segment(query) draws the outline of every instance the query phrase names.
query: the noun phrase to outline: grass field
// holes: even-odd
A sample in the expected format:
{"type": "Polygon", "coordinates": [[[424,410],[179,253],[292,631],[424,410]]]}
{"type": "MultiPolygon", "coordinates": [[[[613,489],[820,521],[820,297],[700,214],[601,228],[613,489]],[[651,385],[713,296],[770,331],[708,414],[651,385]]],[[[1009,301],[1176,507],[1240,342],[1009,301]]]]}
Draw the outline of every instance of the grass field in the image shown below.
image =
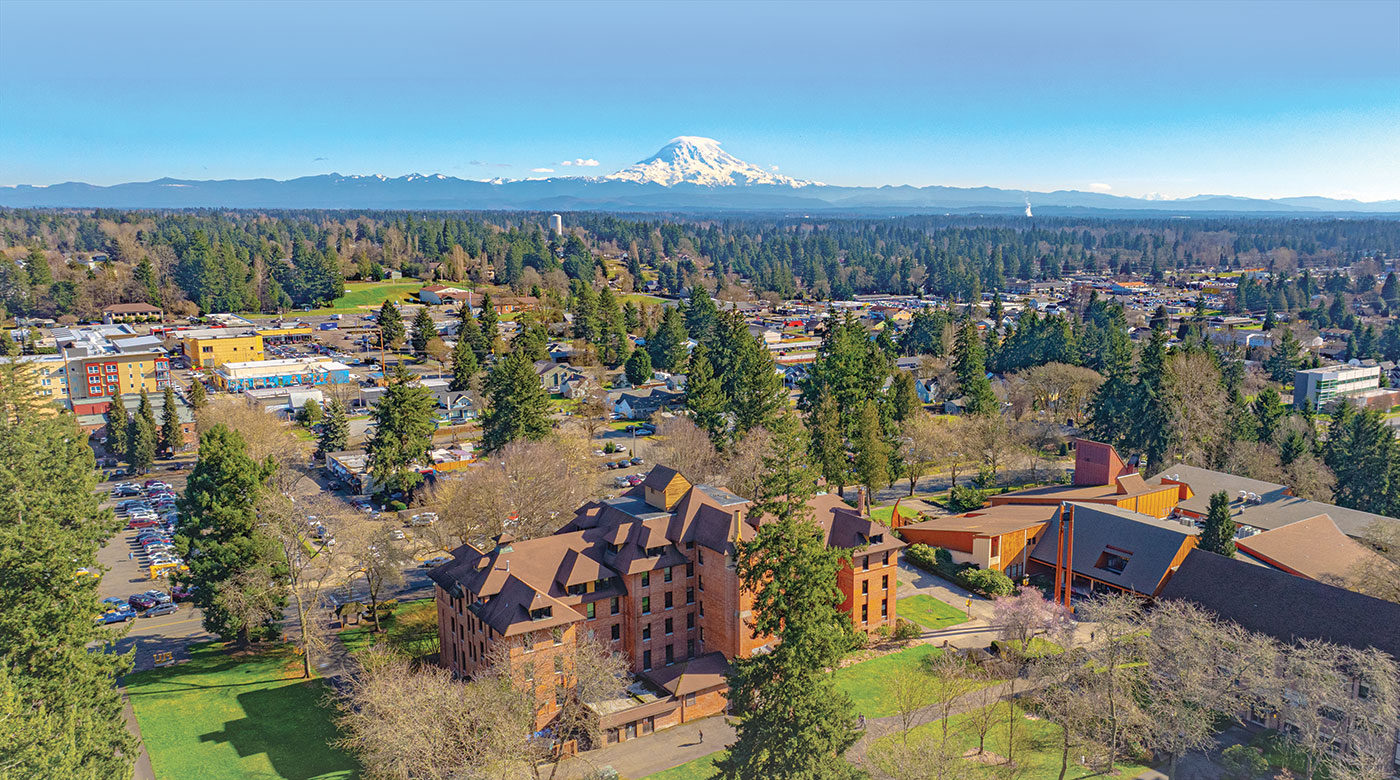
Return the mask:
{"type": "Polygon", "coordinates": [[[867,718],[887,716],[896,713],[893,698],[887,693],[891,681],[897,678],[899,672],[917,667],[925,658],[942,652],[934,645],[919,645],[898,652],[889,654],[838,669],[834,673],[834,679],[838,688],[847,694],[855,705],[856,714],[864,714],[867,718]]]}
{"type": "Polygon", "coordinates": [[[333,301],[330,306],[320,309],[315,309],[311,313],[339,313],[360,311],[360,307],[378,307],[391,298],[397,304],[402,303],[406,296],[416,294],[425,284],[417,279],[410,281],[364,282],[350,282],[346,284],[345,294],[333,301]]]}
{"type": "Polygon", "coordinates": [[[965,612],[929,595],[919,594],[897,600],[897,615],[929,629],[941,629],[967,622],[969,618],[965,612]]]}
{"type": "Polygon", "coordinates": [[[438,639],[436,606],[433,598],[404,602],[396,605],[390,614],[380,619],[385,632],[377,636],[373,634],[373,621],[365,620],[357,627],[342,631],[339,636],[346,647],[352,654],[380,641],[386,641],[404,651],[414,655],[424,655],[436,652],[438,639]]]}
{"type": "MultiPolygon", "coordinates": [[[[1058,780],[1061,757],[1059,747],[1061,728],[1046,720],[1028,720],[1023,717],[1017,721],[1016,736],[1012,757],[1016,763],[1018,780],[1058,780]]],[[[968,715],[959,715],[949,720],[953,753],[960,754],[977,748],[978,740],[968,715]]],[[[998,703],[995,722],[986,739],[985,750],[1004,757],[1007,752],[1008,703],[998,703]]],[[[1099,775],[1098,771],[1078,764],[1079,753],[1072,749],[1066,780],[1078,780],[1099,775]]],[[[973,776],[981,775],[990,778],[1005,777],[1006,765],[986,765],[969,761],[973,776]]],[[[941,720],[919,726],[911,731],[911,740],[941,737],[941,720]]],[[[1130,778],[1144,771],[1147,767],[1121,761],[1116,767],[1117,777],[1130,778]]],[[[879,741],[885,743],[897,738],[891,735],[879,741]]]]}
{"type": "Polygon", "coordinates": [[[714,775],[713,762],[722,755],[721,752],[701,757],[667,770],[647,776],[644,780],[707,780],[714,775]]]}
{"type": "Polygon", "coordinates": [[[327,743],[339,736],[322,701],[326,689],[322,681],[299,679],[299,659],[288,650],[274,650],[254,655],[232,657],[220,642],[192,645],[189,663],[127,675],[125,682],[157,780],[239,780],[247,778],[298,780],[336,780],[358,776],[354,758],[327,743]]]}

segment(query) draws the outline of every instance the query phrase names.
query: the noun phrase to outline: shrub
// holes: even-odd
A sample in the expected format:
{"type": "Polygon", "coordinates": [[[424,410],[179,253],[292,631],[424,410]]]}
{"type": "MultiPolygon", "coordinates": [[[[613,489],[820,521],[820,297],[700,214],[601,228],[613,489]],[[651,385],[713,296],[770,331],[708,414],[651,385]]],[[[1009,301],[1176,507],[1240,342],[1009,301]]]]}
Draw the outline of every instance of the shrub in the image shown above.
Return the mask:
{"type": "Polygon", "coordinates": [[[948,502],[949,509],[955,513],[967,512],[981,507],[985,500],[985,495],[981,490],[964,486],[956,486],[950,492],[948,502]]]}
{"type": "Polygon", "coordinates": [[[922,633],[921,627],[910,621],[900,618],[892,636],[895,641],[908,641],[919,637],[922,633]]]}
{"type": "Polygon", "coordinates": [[[950,551],[944,548],[934,548],[934,559],[937,566],[944,567],[951,567],[955,565],[950,551]]]}
{"type": "Polygon", "coordinates": [[[1014,585],[1010,578],[1002,572],[992,569],[973,569],[964,572],[962,576],[970,589],[988,596],[1004,596],[1011,595],[1014,591],[1014,585]]]}
{"type": "Polygon", "coordinates": [[[1237,744],[1226,748],[1222,753],[1221,763],[1229,780],[1251,780],[1267,771],[1269,765],[1262,753],[1256,748],[1247,745],[1237,744]]]}
{"type": "Polygon", "coordinates": [[[404,502],[397,500],[393,500],[388,503],[388,508],[393,511],[402,511],[408,508],[404,502]]]}
{"type": "Polygon", "coordinates": [[[870,645],[870,637],[864,631],[852,631],[850,637],[850,645],[849,650],[853,651],[865,649],[870,645]]]}

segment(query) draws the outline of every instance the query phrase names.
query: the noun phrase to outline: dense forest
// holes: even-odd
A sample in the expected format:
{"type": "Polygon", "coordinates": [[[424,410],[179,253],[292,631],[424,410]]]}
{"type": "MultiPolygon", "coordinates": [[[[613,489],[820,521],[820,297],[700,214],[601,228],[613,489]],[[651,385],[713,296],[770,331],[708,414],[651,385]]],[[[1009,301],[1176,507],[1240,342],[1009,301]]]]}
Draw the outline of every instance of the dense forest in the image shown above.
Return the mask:
{"type": "MultiPolygon", "coordinates": [[[[0,302],[7,314],[88,317],[111,303],[145,301],[176,311],[275,311],[327,302],[341,294],[345,280],[383,279],[387,274],[465,282],[496,281],[524,292],[547,286],[566,294],[570,281],[606,274],[627,291],[644,279],[657,281],[662,292],[677,293],[699,281],[718,292],[836,300],[864,293],[919,293],[967,301],[1017,280],[1055,279],[1079,271],[1157,278],[1181,269],[1264,267],[1286,276],[1304,269],[1338,268],[1400,255],[1400,219],[1029,219],[998,217],[911,217],[881,220],[717,219],[637,217],[570,213],[562,238],[545,232],[545,214],[408,212],[0,210],[0,302]],[[107,263],[85,263],[92,254],[106,255],[107,263]]],[[[1257,285],[1240,293],[1246,308],[1285,310],[1307,304],[1284,289],[1257,285]]]]}

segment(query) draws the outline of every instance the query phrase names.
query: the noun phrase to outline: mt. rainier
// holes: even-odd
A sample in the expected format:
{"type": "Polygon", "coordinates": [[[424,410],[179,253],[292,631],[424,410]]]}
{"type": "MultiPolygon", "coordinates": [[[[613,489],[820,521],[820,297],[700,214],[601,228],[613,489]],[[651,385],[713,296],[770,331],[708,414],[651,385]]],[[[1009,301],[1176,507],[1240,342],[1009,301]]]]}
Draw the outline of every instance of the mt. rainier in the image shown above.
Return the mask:
{"type": "Polygon", "coordinates": [[[683,136],[673,139],[652,156],[604,178],[605,180],[657,184],[669,187],[681,183],[712,187],[743,185],[774,185],[801,188],[815,183],[780,175],[739,159],[722,149],[719,142],[713,139],[695,136],[683,136]]]}

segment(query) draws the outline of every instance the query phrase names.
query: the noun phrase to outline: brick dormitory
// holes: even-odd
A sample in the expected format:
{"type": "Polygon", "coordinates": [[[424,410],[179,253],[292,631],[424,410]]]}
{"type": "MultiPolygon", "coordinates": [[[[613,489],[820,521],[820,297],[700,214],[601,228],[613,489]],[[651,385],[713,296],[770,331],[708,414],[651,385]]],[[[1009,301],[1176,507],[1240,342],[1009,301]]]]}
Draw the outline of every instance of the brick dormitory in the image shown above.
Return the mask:
{"type": "MultiPolygon", "coordinates": [[[[538,727],[545,728],[556,715],[569,686],[566,657],[586,631],[627,659],[633,673],[648,682],[646,694],[617,706],[597,708],[606,744],[724,711],[728,661],[763,651],[774,640],[752,633],[752,597],[742,587],[734,565],[735,542],[752,540],[764,519],[751,514],[752,503],[722,488],[694,484],[669,467],[655,466],[642,484],[616,497],[583,505],[566,525],[550,536],[518,541],[502,535],[488,551],[464,544],[429,574],[435,584],[442,665],[467,678],[494,661],[507,657],[517,679],[535,681],[538,727]]],[[[819,495],[808,501],[812,516],[830,546],[849,550],[853,558],[833,583],[845,597],[842,606],[856,630],[869,633],[896,626],[897,559],[903,544],[885,527],[832,495],[819,495]]]]}

